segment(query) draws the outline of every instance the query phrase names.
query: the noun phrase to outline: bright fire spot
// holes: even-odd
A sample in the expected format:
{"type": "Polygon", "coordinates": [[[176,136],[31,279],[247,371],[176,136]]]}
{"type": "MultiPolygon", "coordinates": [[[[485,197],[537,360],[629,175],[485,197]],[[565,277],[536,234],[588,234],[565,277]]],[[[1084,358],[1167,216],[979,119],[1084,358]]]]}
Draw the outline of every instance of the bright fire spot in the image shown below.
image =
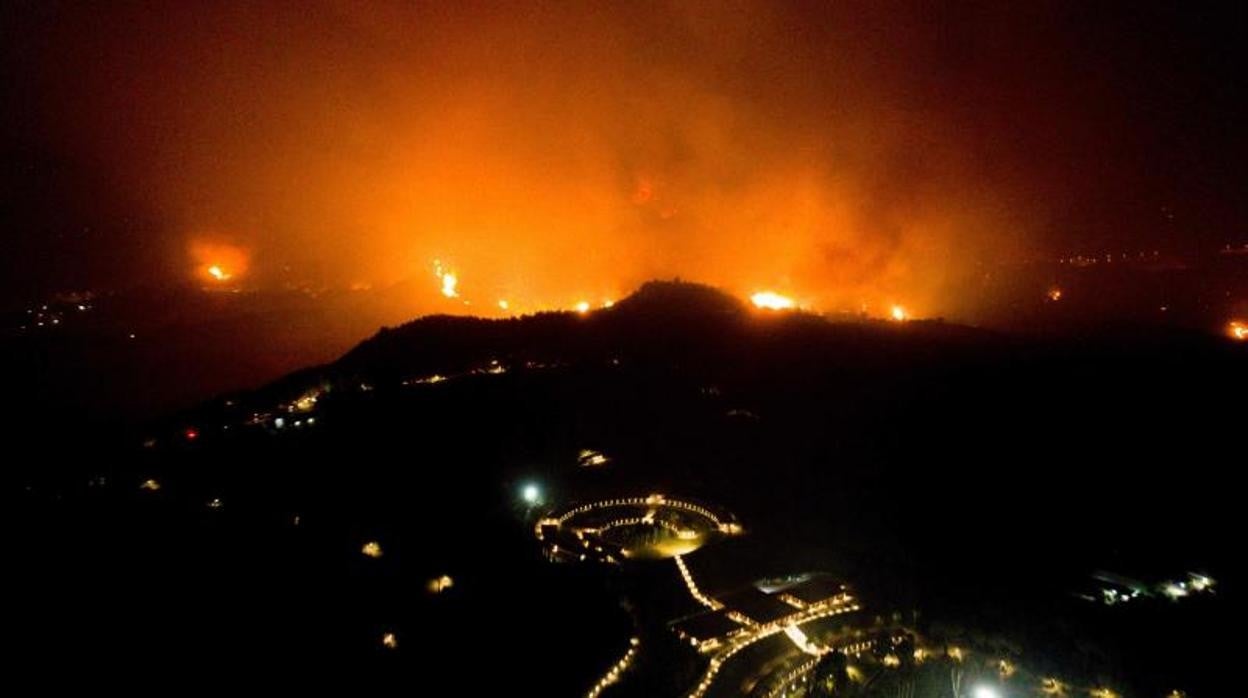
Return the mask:
{"type": "Polygon", "coordinates": [[[1231,338],[1240,341],[1248,341],[1248,322],[1244,321],[1231,321],[1228,326],[1228,333],[1231,338]]]}
{"type": "Polygon", "coordinates": [[[161,486],[157,480],[153,479],[148,479],[141,483],[140,488],[147,491],[157,491],[161,489],[161,486]]]}
{"type": "Polygon", "coordinates": [[[457,290],[458,278],[455,273],[444,268],[440,260],[434,260],[434,267],[435,275],[441,280],[441,294],[448,298],[457,298],[459,294],[457,290]]]}
{"type": "Polygon", "coordinates": [[[509,310],[509,302],[506,300],[498,300],[498,307],[503,310],[509,310]]]}
{"type": "Polygon", "coordinates": [[[770,291],[761,291],[753,294],[750,298],[751,302],[757,307],[774,310],[778,310],[791,309],[795,307],[795,303],[793,299],[770,291]]]}
{"type": "Polygon", "coordinates": [[[613,300],[609,299],[603,302],[602,307],[608,309],[613,307],[615,303],[613,300]]]}
{"type": "Polygon", "coordinates": [[[581,301],[576,304],[575,309],[578,312],[583,314],[588,312],[590,308],[590,305],[588,301],[581,301]]]}
{"type": "Polygon", "coordinates": [[[361,553],[366,556],[374,559],[382,557],[383,553],[382,549],[379,543],[375,541],[369,541],[362,546],[361,553]]]}
{"type": "Polygon", "coordinates": [[[909,316],[905,308],[899,305],[894,305],[891,310],[891,318],[895,321],[901,322],[907,320],[909,316]]]}
{"type": "Polygon", "coordinates": [[[1059,301],[1062,297],[1063,293],[1061,289],[1054,287],[1047,292],[1047,296],[1049,300],[1055,302],[1059,301]]]}
{"type": "Polygon", "coordinates": [[[383,646],[388,649],[397,649],[398,645],[398,642],[396,634],[392,632],[385,632],[382,637],[381,642],[383,646]]]}
{"type": "Polygon", "coordinates": [[[197,240],[189,244],[189,253],[194,265],[195,274],[204,281],[214,284],[222,284],[228,281],[235,281],[245,275],[249,264],[249,254],[243,247],[222,243],[197,240]]]}

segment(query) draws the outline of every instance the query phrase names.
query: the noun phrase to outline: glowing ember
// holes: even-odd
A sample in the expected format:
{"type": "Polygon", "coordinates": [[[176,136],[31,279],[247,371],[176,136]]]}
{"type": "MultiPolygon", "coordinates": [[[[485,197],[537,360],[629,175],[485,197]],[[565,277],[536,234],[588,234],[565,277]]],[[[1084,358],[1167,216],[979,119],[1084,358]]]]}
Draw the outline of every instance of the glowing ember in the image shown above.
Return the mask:
{"type": "Polygon", "coordinates": [[[773,310],[793,309],[796,305],[793,299],[770,291],[763,291],[753,294],[750,298],[751,302],[757,307],[773,310]]]}
{"type": "Polygon", "coordinates": [[[1047,292],[1047,296],[1050,301],[1055,302],[1059,301],[1062,297],[1063,293],[1060,288],[1054,287],[1047,292]]]}
{"type": "Polygon", "coordinates": [[[382,637],[381,642],[383,646],[388,649],[397,649],[398,645],[397,635],[393,632],[385,632],[382,637]]]}
{"type": "Polygon", "coordinates": [[[141,483],[140,488],[147,491],[157,491],[161,489],[161,485],[157,480],[153,479],[148,479],[141,483]]]}
{"type": "Polygon", "coordinates": [[[1248,341],[1248,321],[1237,321],[1229,322],[1228,329],[1228,335],[1233,339],[1239,341],[1248,341]]]}
{"type": "Polygon", "coordinates": [[[375,541],[370,541],[362,546],[361,553],[366,556],[374,559],[382,557],[383,553],[382,549],[379,543],[375,541]]]}
{"type": "Polygon", "coordinates": [[[232,274],[228,273],[219,265],[214,264],[208,267],[207,272],[209,276],[219,281],[226,281],[232,278],[232,274]]]}
{"type": "Polygon", "coordinates": [[[900,322],[909,319],[909,316],[905,308],[899,305],[894,305],[892,308],[890,313],[892,320],[900,322]]]}
{"type": "Polygon", "coordinates": [[[588,301],[581,301],[576,304],[575,309],[577,312],[583,314],[588,312],[590,308],[590,305],[588,301]]]}

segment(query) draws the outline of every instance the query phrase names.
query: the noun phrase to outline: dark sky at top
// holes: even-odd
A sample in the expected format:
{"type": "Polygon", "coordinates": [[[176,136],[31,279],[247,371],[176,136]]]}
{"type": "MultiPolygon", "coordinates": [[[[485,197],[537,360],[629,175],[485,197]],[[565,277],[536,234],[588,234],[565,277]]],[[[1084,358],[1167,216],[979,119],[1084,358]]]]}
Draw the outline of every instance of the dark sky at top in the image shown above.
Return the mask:
{"type": "Polygon", "coordinates": [[[1160,249],[1187,253],[1245,239],[1245,9],[1189,3],[749,3],[186,3],[77,3],[8,1],[0,9],[2,293],[9,296],[63,289],[178,280],[186,274],[188,245],[201,238],[242,245],[254,256],[262,283],[304,277],[326,283],[381,282],[421,273],[428,258],[447,254],[500,287],[517,275],[551,277],[548,287],[528,279],[536,295],[586,283],[580,275],[622,274],[621,283],[672,271],[851,288],[939,284],[917,269],[974,254],[1040,255],[1111,249],[1160,249]]]}

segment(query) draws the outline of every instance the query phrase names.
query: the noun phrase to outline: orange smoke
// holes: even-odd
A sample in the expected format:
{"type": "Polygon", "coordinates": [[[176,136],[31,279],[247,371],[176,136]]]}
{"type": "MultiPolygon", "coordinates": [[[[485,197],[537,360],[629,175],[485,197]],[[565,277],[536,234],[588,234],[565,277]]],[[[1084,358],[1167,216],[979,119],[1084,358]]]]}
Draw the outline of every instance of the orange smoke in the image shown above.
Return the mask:
{"type": "Polygon", "coordinates": [[[930,59],[925,26],[894,23],[868,3],[814,24],[775,3],[748,1],[740,6],[662,4],[637,10],[627,5],[499,3],[431,12],[417,4],[379,2],[362,11],[348,3],[266,5],[262,20],[235,6],[134,14],[131,20],[146,41],[92,34],[82,55],[105,57],[72,81],[89,92],[75,97],[100,132],[127,133],[126,138],[100,140],[101,161],[118,163],[127,191],[140,192],[169,230],[196,230],[207,225],[248,232],[243,247],[199,239],[191,246],[195,274],[206,283],[388,288],[409,281],[407,296],[373,294],[396,321],[429,312],[516,314],[622,297],[648,279],[674,277],[711,284],[744,297],[767,287],[784,289],[812,310],[857,312],[866,305],[884,315],[897,297],[926,314],[956,317],[975,302],[981,261],[1018,252],[1030,211],[1016,197],[1035,188],[983,169],[998,160],[963,126],[965,101],[933,102],[943,91],[916,80],[930,59]],[[435,258],[454,263],[431,282],[428,265],[435,258]]]}

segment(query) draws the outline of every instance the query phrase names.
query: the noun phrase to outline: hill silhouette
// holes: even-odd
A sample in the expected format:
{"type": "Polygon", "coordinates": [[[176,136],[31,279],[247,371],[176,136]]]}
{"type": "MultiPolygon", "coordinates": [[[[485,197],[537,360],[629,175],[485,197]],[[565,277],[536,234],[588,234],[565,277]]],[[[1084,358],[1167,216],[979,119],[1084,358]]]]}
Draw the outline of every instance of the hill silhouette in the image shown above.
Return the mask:
{"type": "MultiPolygon", "coordinates": [[[[1124,672],[1142,677],[1142,693],[1159,693],[1151,667],[1204,666],[1203,646],[1180,658],[1156,633],[1182,638],[1201,626],[1180,615],[1106,622],[1070,600],[1070,586],[1097,568],[1143,575],[1202,568],[1221,580],[1235,553],[1175,522],[1230,528],[1236,509],[1218,465],[1235,462],[1240,416],[1208,395],[1241,393],[1248,373],[1243,347],[1199,335],[1141,332],[1038,341],[935,321],[895,322],[757,310],[707,285],[650,282],[611,308],[502,319],[432,316],[382,330],[334,362],[300,371],[258,390],[229,395],[154,423],[137,443],[114,453],[84,442],[82,458],[66,465],[66,485],[29,491],[20,506],[42,535],[20,541],[14,556],[35,572],[19,593],[39,600],[62,589],[51,616],[37,603],[15,621],[31,638],[28,653],[54,648],[69,658],[120,665],[126,656],[156,657],[172,667],[242,673],[243,658],[332,665],[398,677],[405,668],[450,666],[485,637],[524,636],[507,647],[499,671],[477,679],[483,692],[536,687],[545,695],[580,695],[613,660],[633,625],[662,656],[619,695],[682,695],[692,678],[680,652],[662,655],[667,620],[695,611],[672,569],[660,567],[619,576],[545,562],[532,538],[532,511],[516,495],[523,483],[538,482],[550,503],[654,492],[679,493],[719,505],[739,516],[749,535],[699,551],[692,563],[709,593],[740,588],[758,578],[820,568],[854,581],[874,608],[918,606],[931,621],[1017,633],[1027,650],[1065,668],[1089,641],[1126,647],[1124,672]],[[423,585],[446,573],[456,580],[450,594],[428,594],[423,585]],[[377,637],[391,627],[400,633],[400,653],[380,651],[377,637]],[[607,454],[605,467],[581,467],[582,448],[607,454]],[[359,554],[363,541],[378,540],[387,553],[377,561],[359,554]],[[107,567],[104,591],[75,587],[107,567]],[[1089,530],[1090,517],[1114,530],[1111,542],[1089,530]],[[121,642],[108,628],[131,627],[133,638],[121,642]],[[59,639],[65,632],[84,639],[70,649],[59,639]],[[159,491],[138,489],[151,478],[159,491]]],[[[429,690],[462,689],[460,675],[424,672],[429,690]]]]}

